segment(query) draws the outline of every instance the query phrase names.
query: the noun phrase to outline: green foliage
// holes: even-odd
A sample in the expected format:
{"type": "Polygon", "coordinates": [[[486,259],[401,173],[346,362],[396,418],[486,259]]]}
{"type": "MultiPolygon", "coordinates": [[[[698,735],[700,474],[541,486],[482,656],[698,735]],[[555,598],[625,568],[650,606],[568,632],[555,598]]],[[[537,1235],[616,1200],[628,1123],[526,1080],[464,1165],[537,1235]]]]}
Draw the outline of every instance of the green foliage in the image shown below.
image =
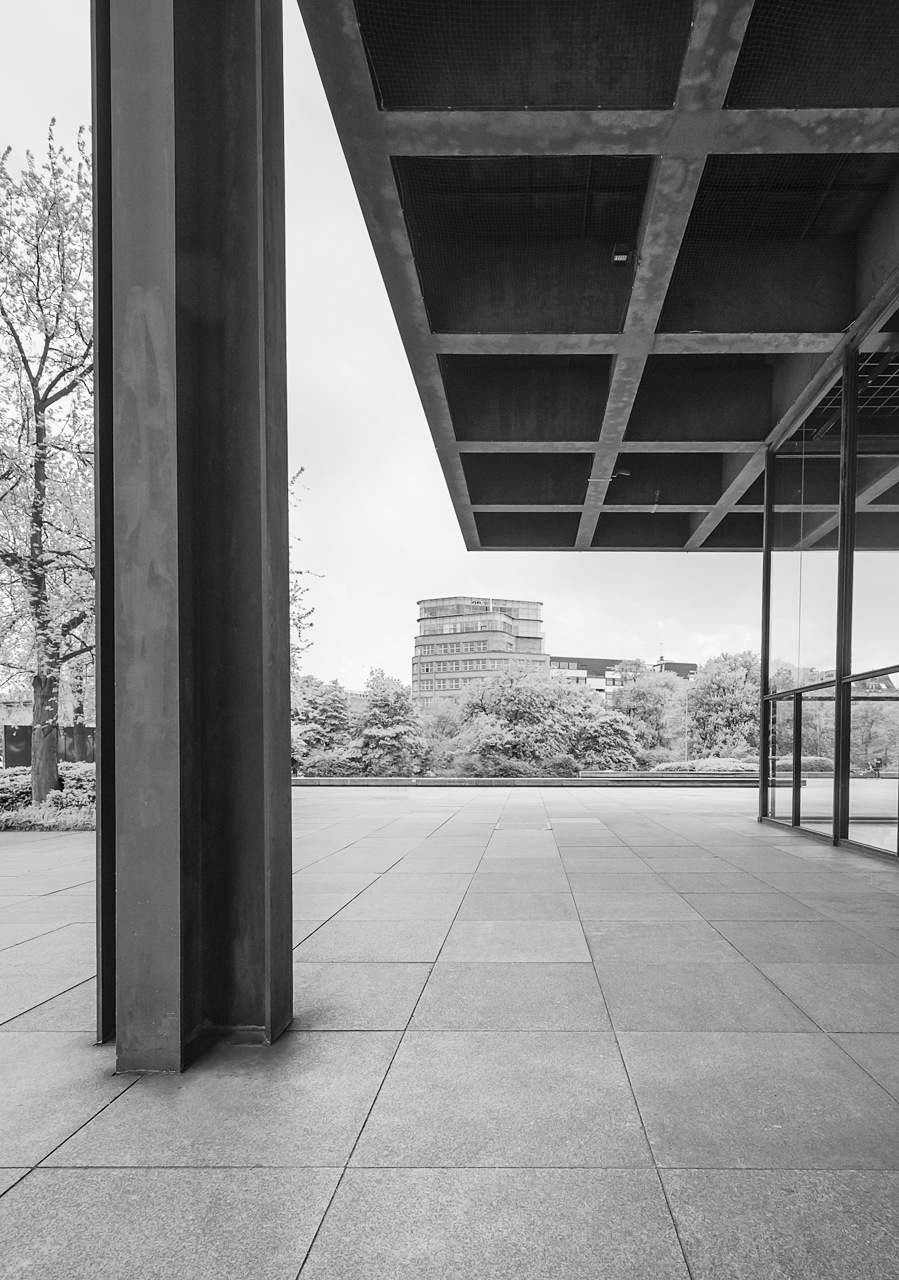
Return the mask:
{"type": "MultiPolygon", "coordinates": [[[[811,755],[801,757],[801,772],[806,773],[832,773],[834,769],[834,762],[831,758],[820,756],[811,755]]],[[[778,773],[791,772],[793,765],[793,760],[791,755],[778,757],[776,763],[778,773]]]]}
{"type": "Polygon", "coordinates": [[[670,749],[675,740],[682,743],[684,726],[684,682],[672,673],[643,670],[625,678],[624,683],[610,693],[606,704],[626,717],[643,753],[670,749]]]}
{"type": "Polygon", "coordinates": [[[302,760],[306,755],[334,752],[350,744],[352,724],[346,690],[335,680],[327,683],[307,675],[299,681],[297,688],[297,705],[292,715],[292,748],[295,755],[302,760]]]}
{"type": "Polygon", "coordinates": [[[41,806],[31,805],[31,771],[29,767],[0,770],[0,830],[91,830],[95,828],[96,772],[94,764],[62,762],[58,768],[63,785],[62,789],[52,791],[41,806]]]}
{"type": "Polygon", "coordinates": [[[410,689],[399,681],[388,677],[379,669],[373,669],[367,680],[365,689],[368,705],[362,718],[355,744],[363,773],[370,776],[413,776],[423,772],[427,761],[428,746],[418,714],[412,702],[410,689]]]}
{"type": "Polygon", "coordinates": [[[736,654],[723,654],[706,662],[698,670],[688,692],[692,749],[708,755],[737,757],[748,753],[757,754],[759,747],[759,713],[760,679],[758,656],[748,651],[736,654]]]}
{"type": "Polygon", "coordinates": [[[578,772],[581,768],[632,769],[636,764],[636,743],[632,730],[622,715],[606,711],[597,692],[548,677],[511,672],[476,685],[463,704],[461,714],[463,729],[459,739],[460,752],[467,758],[466,770],[481,776],[547,776],[578,772]]]}

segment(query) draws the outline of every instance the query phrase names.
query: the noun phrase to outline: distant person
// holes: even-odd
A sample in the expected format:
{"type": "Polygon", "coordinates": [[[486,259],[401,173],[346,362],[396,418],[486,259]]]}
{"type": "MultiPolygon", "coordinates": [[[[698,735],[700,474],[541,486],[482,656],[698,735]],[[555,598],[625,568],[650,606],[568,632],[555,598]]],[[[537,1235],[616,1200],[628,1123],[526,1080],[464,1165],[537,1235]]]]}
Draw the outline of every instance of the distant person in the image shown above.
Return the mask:
{"type": "Polygon", "coordinates": [[[883,757],[879,755],[873,758],[871,764],[872,773],[874,777],[879,779],[881,776],[881,770],[883,766],[883,757]]]}

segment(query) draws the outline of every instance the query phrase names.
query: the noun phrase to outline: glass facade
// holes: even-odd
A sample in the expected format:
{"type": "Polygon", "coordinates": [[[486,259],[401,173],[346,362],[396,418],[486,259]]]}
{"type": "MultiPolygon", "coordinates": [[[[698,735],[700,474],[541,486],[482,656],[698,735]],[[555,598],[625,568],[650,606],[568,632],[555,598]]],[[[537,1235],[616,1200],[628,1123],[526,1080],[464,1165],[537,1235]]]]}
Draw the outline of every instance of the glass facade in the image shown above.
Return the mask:
{"type": "Polygon", "coordinates": [[[889,352],[866,355],[847,352],[841,377],[787,440],[766,461],[762,695],[761,817],[895,854],[899,853],[899,356],[889,352]]]}
{"type": "Polygon", "coordinates": [[[513,668],[534,672],[548,669],[549,659],[545,653],[542,626],[542,607],[540,602],[491,597],[447,597],[419,600],[419,632],[415,639],[412,667],[412,694],[422,709],[446,695],[464,694],[471,685],[513,668]]]}

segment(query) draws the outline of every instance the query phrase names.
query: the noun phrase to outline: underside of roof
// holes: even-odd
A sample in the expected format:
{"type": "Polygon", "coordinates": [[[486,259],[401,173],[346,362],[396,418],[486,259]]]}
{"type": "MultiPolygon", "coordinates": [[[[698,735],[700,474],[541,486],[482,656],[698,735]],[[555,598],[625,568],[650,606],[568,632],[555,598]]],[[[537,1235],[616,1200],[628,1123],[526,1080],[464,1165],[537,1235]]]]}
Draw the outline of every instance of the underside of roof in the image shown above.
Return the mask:
{"type": "Polygon", "coordinates": [[[464,537],[469,549],[759,550],[762,542],[762,477],[767,447],[784,444],[803,458],[802,506],[785,479],[774,499],[780,545],[829,547],[835,535],[839,488],[839,375],[846,348],[861,346],[860,447],[871,477],[859,498],[872,517],[899,516],[899,191],[899,7],[894,0],[696,0],[299,0],[309,36],[464,537]]]}

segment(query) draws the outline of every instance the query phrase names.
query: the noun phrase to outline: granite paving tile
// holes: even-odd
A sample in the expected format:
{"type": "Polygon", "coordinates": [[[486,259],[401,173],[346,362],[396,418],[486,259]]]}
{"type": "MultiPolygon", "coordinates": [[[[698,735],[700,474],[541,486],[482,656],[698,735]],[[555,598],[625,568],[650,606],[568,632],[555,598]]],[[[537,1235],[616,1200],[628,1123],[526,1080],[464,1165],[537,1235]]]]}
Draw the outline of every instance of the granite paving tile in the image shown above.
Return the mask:
{"type": "Polygon", "coordinates": [[[389,921],[345,920],[337,919],[329,921],[295,949],[295,959],[317,961],[429,962],[435,960],[450,927],[450,920],[413,920],[389,921]]]}
{"type": "Polygon", "coordinates": [[[699,920],[699,914],[679,896],[673,893],[594,892],[577,890],[574,894],[577,911],[582,920],[699,920]]]}
{"type": "Polygon", "coordinates": [[[30,1172],[28,1167],[21,1168],[0,1168],[0,1197],[11,1187],[23,1177],[30,1172]]]}
{"type": "Polygon", "coordinates": [[[433,920],[450,922],[458,910],[463,897],[462,893],[409,893],[394,889],[378,892],[366,891],[341,910],[338,919],[342,921],[376,921],[433,920]]]}
{"type": "Polygon", "coordinates": [[[869,1033],[871,1034],[838,1034],[834,1037],[841,1047],[890,1094],[899,1101],[899,1034],[869,1033]]]}
{"type": "Polygon", "coordinates": [[[692,1032],[684,1033],[619,1032],[619,1040],[656,1162],[663,1167],[690,1168],[899,1169],[899,1105],[825,1034],[692,1032]]]}
{"type": "Polygon", "coordinates": [[[647,868],[641,872],[568,871],[569,881],[572,891],[605,892],[630,892],[644,894],[654,893],[669,894],[673,892],[671,888],[662,877],[647,868]]]}
{"type": "Polygon", "coordinates": [[[821,915],[814,909],[785,894],[765,892],[756,894],[750,893],[687,893],[683,898],[704,918],[710,921],[726,920],[737,921],[745,920],[758,921],[775,920],[801,921],[822,919],[821,915]]]}
{"type": "Polygon", "coordinates": [[[70,924],[41,937],[27,940],[0,952],[0,1024],[13,1017],[92,977],[96,966],[95,928],[88,924],[70,924]]]}
{"type": "Polygon", "coordinates": [[[114,1076],[114,1052],[109,1046],[95,1047],[92,1035],[21,1030],[16,1034],[0,1034],[0,1166],[35,1165],[134,1082],[134,1076],[114,1076]]]}
{"type": "Polygon", "coordinates": [[[430,972],[429,964],[311,962],[296,961],[294,965],[294,1030],[401,1030],[405,1028],[430,972]]]}
{"type": "Polygon", "coordinates": [[[0,1200],[0,1254],[4,1276],[62,1276],[76,1280],[156,1280],[160,1277],[189,1277],[193,1280],[244,1280],[252,1275],[271,1280],[293,1280],[324,1213],[339,1176],[337,1169],[102,1169],[92,1170],[38,1169],[0,1200]]]}
{"type": "Polygon", "coordinates": [[[351,1159],[354,1166],[456,1167],[495,1166],[639,1167],[649,1163],[649,1154],[614,1038],[610,1033],[474,1032],[407,1031],[351,1159]]]}
{"type": "Polygon", "coordinates": [[[82,1032],[92,1036],[96,1029],[97,1018],[96,997],[96,983],[94,979],[90,979],[67,991],[44,1002],[8,1021],[0,1024],[0,1033],[24,1031],[57,1031],[82,1032]]]}
{"type": "Polygon", "coordinates": [[[516,872],[496,872],[480,869],[471,880],[469,892],[473,894],[502,892],[519,893],[539,893],[569,892],[569,881],[563,869],[557,866],[548,870],[516,872]]]}
{"type": "MultiPolygon", "coordinates": [[[[683,894],[702,893],[758,893],[766,891],[766,883],[760,879],[741,871],[723,870],[716,872],[687,872],[673,870],[659,872],[667,884],[676,891],[683,894]]],[[[768,891],[775,892],[774,886],[768,886],[768,891]]]]}
{"type": "Polygon", "coordinates": [[[683,921],[584,921],[583,926],[594,964],[599,969],[624,963],[644,962],[675,963],[681,961],[737,963],[743,960],[742,956],[722,938],[711,925],[700,919],[683,921]]]}
{"type": "Polygon", "coordinates": [[[896,1280],[896,1242],[899,1235],[899,1175],[887,1172],[833,1171],[727,1170],[721,1171],[668,1170],[661,1175],[694,1280],[896,1280]]]}
{"type": "Polygon", "coordinates": [[[417,1006],[410,1026],[417,1030],[564,1031],[608,1031],[610,1025],[595,972],[590,965],[577,963],[454,963],[441,960],[434,967],[417,1006]]]}
{"type": "Polygon", "coordinates": [[[306,1280],[446,1280],[473,1276],[496,1280],[598,1280],[689,1280],[658,1179],[648,1170],[479,1169],[351,1169],[344,1178],[301,1275],[306,1280]]]}
{"type": "Polygon", "coordinates": [[[590,956],[580,923],[573,921],[519,920],[457,920],[452,926],[441,953],[441,960],[449,961],[589,962],[590,956]]]}
{"type": "Polygon", "coordinates": [[[577,920],[578,916],[570,893],[475,893],[466,897],[459,910],[457,920],[577,920]]]}
{"type": "Polygon", "coordinates": [[[744,961],[730,964],[699,962],[656,963],[638,962],[602,967],[601,985],[615,1028],[626,1031],[818,1031],[816,1025],[795,1007],[789,999],[750,964],[744,961]]]}
{"type": "Polygon", "coordinates": [[[864,963],[805,963],[771,964],[763,963],[760,967],[770,980],[825,1030],[852,1032],[899,1032],[899,964],[888,965],[864,963]]]}
{"type": "MultiPolygon", "coordinates": [[[[176,1076],[143,1076],[130,1090],[57,1149],[46,1163],[56,1167],[298,1166],[307,1167],[339,1165],[346,1161],[393,1055],[399,1036],[397,1032],[300,1032],[286,1034],[268,1047],[220,1046],[203,1059],[201,1068],[176,1076]]],[[[135,1077],[115,1077],[116,1081],[131,1082],[135,1077]]],[[[14,1037],[0,1037],[0,1048],[14,1037]]]]}
{"type": "Polygon", "coordinates": [[[896,957],[838,923],[829,921],[779,921],[717,921],[716,928],[743,954],[756,964],[823,963],[896,963],[896,957]]]}

